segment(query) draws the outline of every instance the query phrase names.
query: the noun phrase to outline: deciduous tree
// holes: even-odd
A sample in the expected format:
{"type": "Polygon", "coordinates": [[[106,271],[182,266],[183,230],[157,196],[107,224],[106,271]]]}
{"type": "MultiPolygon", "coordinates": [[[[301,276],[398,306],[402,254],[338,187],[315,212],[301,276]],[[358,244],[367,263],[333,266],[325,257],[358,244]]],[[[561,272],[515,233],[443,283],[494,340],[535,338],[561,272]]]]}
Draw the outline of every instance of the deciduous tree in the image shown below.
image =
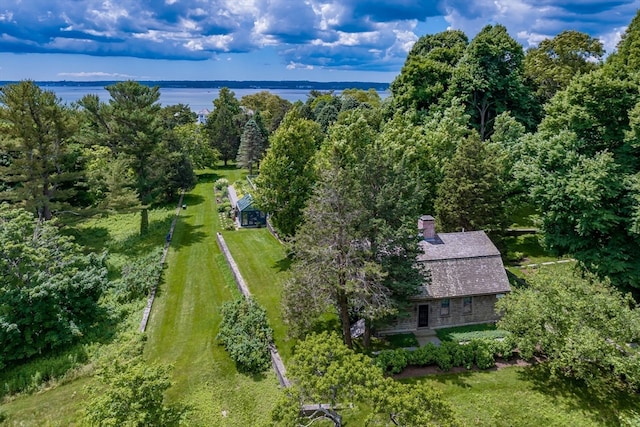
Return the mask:
{"type": "Polygon", "coordinates": [[[640,338],[640,312],[630,295],[622,295],[608,283],[600,281],[591,275],[581,276],[569,268],[557,267],[530,275],[527,279],[528,287],[515,290],[497,303],[497,308],[504,314],[497,327],[509,331],[521,354],[526,358],[541,353],[546,359],[545,364],[553,374],[583,381],[596,392],[621,387],[636,391],[640,386],[640,353],[630,343],[637,343],[640,338]]]}
{"type": "Polygon", "coordinates": [[[76,340],[89,330],[99,313],[98,300],[108,283],[105,256],[93,254],[85,255],[80,247],[74,243],[71,238],[60,234],[55,224],[36,220],[31,213],[2,204],[0,208],[0,366],[10,361],[20,360],[64,346],[76,340]]]}
{"type": "Polygon", "coordinates": [[[537,85],[536,93],[544,103],[551,99],[556,92],[565,88],[576,75],[585,74],[596,69],[600,65],[605,52],[601,41],[586,34],[573,30],[565,30],[551,39],[544,39],[538,46],[527,50],[524,62],[524,75],[537,85]]]}
{"type": "Polygon", "coordinates": [[[311,193],[311,189],[316,179],[316,174],[314,169],[313,158],[318,149],[323,138],[322,132],[318,124],[310,120],[297,117],[296,110],[291,111],[274,134],[270,137],[270,146],[260,166],[260,173],[256,180],[256,203],[265,211],[269,213],[270,219],[276,229],[285,236],[293,236],[302,219],[302,210],[311,193]]]}

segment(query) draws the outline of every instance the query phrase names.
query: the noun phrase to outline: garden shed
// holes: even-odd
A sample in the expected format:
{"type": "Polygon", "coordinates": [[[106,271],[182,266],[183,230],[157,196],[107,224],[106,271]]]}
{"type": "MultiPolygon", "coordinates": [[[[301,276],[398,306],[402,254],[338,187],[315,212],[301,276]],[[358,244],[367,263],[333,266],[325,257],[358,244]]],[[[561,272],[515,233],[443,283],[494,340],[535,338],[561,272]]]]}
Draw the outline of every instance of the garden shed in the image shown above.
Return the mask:
{"type": "Polygon", "coordinates": [[[261,227],[266,226],[266,214],[254,206],[253,197],[248,193],[239,198],[233,186],[228,186],[228,194],[230,202],[234,212],[234,217],[240,227],[261,227]]]}

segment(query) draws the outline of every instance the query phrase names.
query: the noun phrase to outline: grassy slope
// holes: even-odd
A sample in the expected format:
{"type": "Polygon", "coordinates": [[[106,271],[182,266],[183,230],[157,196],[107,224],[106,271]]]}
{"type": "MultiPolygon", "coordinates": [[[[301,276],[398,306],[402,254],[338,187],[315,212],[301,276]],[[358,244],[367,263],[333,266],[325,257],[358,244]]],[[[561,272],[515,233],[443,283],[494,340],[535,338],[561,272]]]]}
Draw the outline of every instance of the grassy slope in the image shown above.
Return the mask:
{"type": "Polygon", "coordinates": [[[266,420],[277,395],[277,382],[274,375],[270,373],[263,377],[254,378],[239,374],[223,348],[216,344],[215,338],[220,321],[219,308],[222,303],[236,297],[238,293],[233,283],[228,269],[215,241],[215,233],[218,229],[218,220],[213,197],[213,181],[217,176],[209,175],[201,177],[200,183],[185,199],[188,209],[182,212],[174,234],[174,238],[167,261],[168,265],[162,292],[156,300],[150,321],[146,354],[150,358],[174,364],[174,385],[169,391],[168,396],[171,401],[181,400],[192,406],[189,423],[199,425],[242,426],[259,424],[261,420],[266,420]]]}

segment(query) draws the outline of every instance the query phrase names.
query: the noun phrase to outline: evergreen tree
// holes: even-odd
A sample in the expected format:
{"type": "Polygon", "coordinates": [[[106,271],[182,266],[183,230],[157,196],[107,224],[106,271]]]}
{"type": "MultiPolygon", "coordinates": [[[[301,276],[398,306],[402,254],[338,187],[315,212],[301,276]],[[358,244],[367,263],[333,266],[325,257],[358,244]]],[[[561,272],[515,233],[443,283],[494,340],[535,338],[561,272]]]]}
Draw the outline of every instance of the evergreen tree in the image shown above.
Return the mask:
{"type": "Polygon", "coordinates": [[[477,134],[475,132],[460,142],[451,162],[445,168],[444,178],[438,189],[437,198],[435,204],[436,216],[440,229],[446,232],[464,230],[485,230],[489,232],[499,232],[503,230],[506,224],[506,208],[504,199],[502,177],[503,177],[502,164],[491,146],[482,142],[477,134]]]}
{"type": "Polygon", "coordinates": [[[225,86],[220,90],[218,98],[213,101],[214,109],[209,115],[206,122],[205,127],[212,148],[217,149],[220,153],[226,167],[228,161],[236,158],[240,141],[240,127],[238,127],[237,118],[242,112],[238,101],[235,97],[235,93],[225,86]]]}
{"type": "Polygon", "coordinates": [[[258,125],[254,119],[250,119],[245,125],[243,131],[236,161],[239,167],[249,168],[249,175],[253,175],[253,165],[260,162],[265,148],[265,138],[258,125]]]}
{"type": "Polygon", "coordinates": [[[5,156],[0,167],[0,179],[8,185],[11,189],[0,194],[1,198],[18,203],[37,214],[39,220],[48,220],[52,218],[53,210],[67,206],[67,202],[76,192],[73,184],[81,176],[75,168],[71,159],[70,139],[74,132],[69,110],[63,106],[53,92],[40,89],[32,80],[22,82],[5,86],[0,93],[0,103],[4,105],[0,110],[0,119],[4,122],[1,143],[5,156]]]}

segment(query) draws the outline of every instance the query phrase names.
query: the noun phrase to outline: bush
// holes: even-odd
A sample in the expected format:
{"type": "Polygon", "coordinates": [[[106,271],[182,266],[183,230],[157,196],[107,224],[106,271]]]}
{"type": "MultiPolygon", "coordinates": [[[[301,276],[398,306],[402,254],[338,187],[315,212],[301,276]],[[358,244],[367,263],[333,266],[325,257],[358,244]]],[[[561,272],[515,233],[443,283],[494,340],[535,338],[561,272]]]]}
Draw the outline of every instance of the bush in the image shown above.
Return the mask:
{"type": "MultiPolygon", "coordinates": [[[[453,365],[453,361],[450,348],[452,347],[446,342],[442,342],[435,353],[435,360],[436,364],[441,370],[446,371],[450,370],[453,365]]],[[[449,343],[455,345],[459,345],[456,343],[449,343]]]]}
{"type": "Polygon", "coordinates": [[[473,345],[463,344],[458,344],[451,349],[453,361],[453,366],[461,366],[467,369],[471,369],[473,365],[475,354],[473,345]]]}
{"type": "Polygon", "coordinates": [[[219,191],[226,190],[229,184],[229,181],[225,178],[221,178],[217,180],[216,180],[214,184],[214,188],[219,191]]]}
{"type": "Polygon", "coordinates": [[[260,373],[269,369],[271,362],[269,346],[273,338],[273,332],[268,323],[265,309],[251,299],[238,298],[240,299],[223,304],[221,311],[222,315],[222,320],[217,338],[225,348],[241,372],[254,373],[260,373]]]}
{"type": "Polygon", "coordinates": [[[475,340],[471,343],[475,348],[475,363],[479,369],[489,369],[495,366],[495,362],[493,350],[492,345],[490,342],[483,340],[475,340]]]}
{"type": "Polygon", "coordinates": [[[409,360],[410,354],[407,350],[401,349],[397,349],[395,350],[385,350],[381,352],[376,356],[375,361],[376,365],[380,366],[384,371],[393,374],[400,373],[407,365],[409,360]]]}
{"type": "Polygon", "coordinates": [[[225,201],[218,205],[217,208],[218,212],[223,213],[221,212],[225,212],[231,209],[231,203],[227,201],[225,201]]]}
{"type": "Polygon", "coordinates": [[[126,264],[122,268],[122,277],[113,282],[114,292],[118,301],[123,302],[128,302],[145,297],[149,294],[154,285],[158,285],[162,271],[162,265],[160,264],[162,249],[158,248],[145,256],[140,257],[126,264]]]}
{"type": "Polygon", "coordinates": [[[420,366],[426,366],[434,364],[436,360],[436,353],[438,349],[436,345],[430,342],[423,346],[410,353],[409,358],[409,363],[413,365],[420,366]]]}

